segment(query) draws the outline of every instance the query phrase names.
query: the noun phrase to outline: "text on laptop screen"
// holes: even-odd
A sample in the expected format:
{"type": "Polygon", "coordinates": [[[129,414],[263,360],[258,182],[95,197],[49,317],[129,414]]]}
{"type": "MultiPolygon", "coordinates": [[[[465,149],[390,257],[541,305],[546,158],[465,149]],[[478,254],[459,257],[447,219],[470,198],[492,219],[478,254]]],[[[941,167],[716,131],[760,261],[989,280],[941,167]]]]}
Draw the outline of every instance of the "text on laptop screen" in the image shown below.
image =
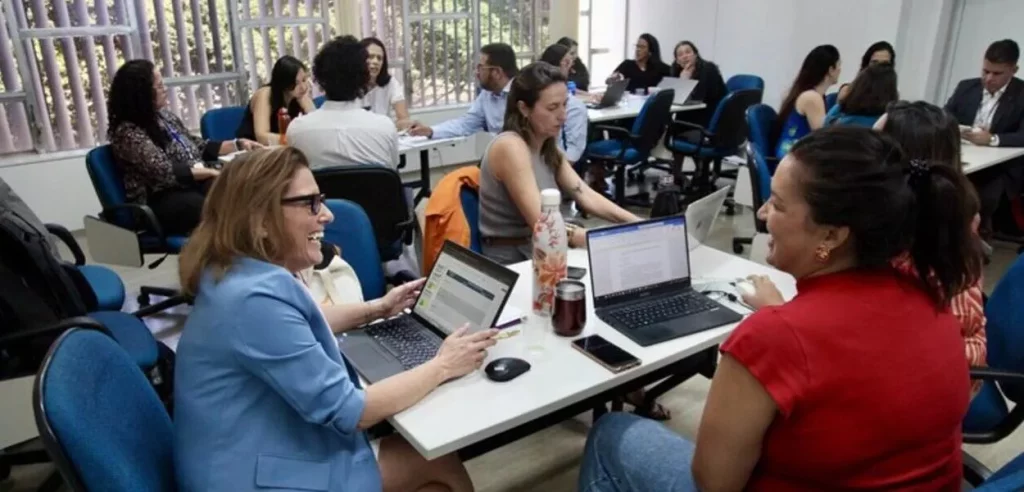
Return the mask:
{"type": "Polygon", "coordinates": [[[501,308],[507,292],[512,286],[482,271],[475,264],[485,260],[478,259],[466,252],[445,248],[438,257],[420,296],[412,311],[430,322],[448,335],[465,323],[469,323],[471,332],[490,328],[501,308]]]}
{"type": "Polygon", "coordinates": [[[588,241],[594,297],[616,294],[624,294],[669,282],[687,279],[690,275],[685,218],[680,215],[655,221],[590,231],[588,241]]]}

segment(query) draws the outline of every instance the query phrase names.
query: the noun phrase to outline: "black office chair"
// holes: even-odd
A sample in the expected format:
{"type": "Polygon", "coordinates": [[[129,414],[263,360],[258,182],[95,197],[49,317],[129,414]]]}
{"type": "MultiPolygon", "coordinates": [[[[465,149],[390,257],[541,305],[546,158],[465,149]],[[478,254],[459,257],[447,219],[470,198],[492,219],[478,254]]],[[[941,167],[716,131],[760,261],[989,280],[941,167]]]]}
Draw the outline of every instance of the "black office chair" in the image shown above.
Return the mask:
{"type": "Polygon", "coordinates": [[[381,260],[385,262],[398,259],[403,251],[403,244],[412,244],[414,228],[416,223],[414,215],[398,172],[387,167],[372,165],[346,165],[319,169],[313,172],[321,191],[329,198],[345,199],[354,202],[362,207],[369,217],[374,230],[381,260]]]}
{"type": "Polygon", "coordinates": [[[745,115],[748,108],[760,102],[762,97],[762,90],[748,89],[729,93],[719,104],[707,128],[685,121],[673,121],[665,137],[665,146],[673,153],[675,169],[680,173],[685,157],[692,157],[696,166],[689,184],[683,193],[699,196],[703,196],[716,190],[715,181],[722,177],[735,178],[735,172],[723,173],[721,167],[722,160],[726,157],[737,154],[748,135],[745,115]]]}
{"type": "Polygon", "coordinates": [[[614,201],[620,205],[631,204],[642,206],[650,206],[650,200],[645,192],[627,198],[625,192],[627,167],[634,165],[644,165],[648,160],[651,152],[664,132],[671,118],[670,112],[674,95],[674,90],[663,90],[648,98],[638,115],[631,129],[608,125],[596,125],[591,128],[598,132],[608,132],[609,139],[589,143],[584,156],[594,163],[601,163],[614,169],[615,194],[614,201]]]}

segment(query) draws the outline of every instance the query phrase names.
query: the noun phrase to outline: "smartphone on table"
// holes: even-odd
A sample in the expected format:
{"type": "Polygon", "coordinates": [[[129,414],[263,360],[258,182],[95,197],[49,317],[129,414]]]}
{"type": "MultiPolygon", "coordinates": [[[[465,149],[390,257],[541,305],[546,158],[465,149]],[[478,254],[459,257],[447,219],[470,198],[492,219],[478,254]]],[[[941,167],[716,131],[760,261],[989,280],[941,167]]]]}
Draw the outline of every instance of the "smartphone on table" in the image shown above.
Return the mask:
{"type": "Polygon", "coordinates": [[[593,335],[573,340],[572,346],[577,350],[614,373],[621,372],[640,365],[641,361],[637,358],[629,353],[598,335],[593,335]]]}

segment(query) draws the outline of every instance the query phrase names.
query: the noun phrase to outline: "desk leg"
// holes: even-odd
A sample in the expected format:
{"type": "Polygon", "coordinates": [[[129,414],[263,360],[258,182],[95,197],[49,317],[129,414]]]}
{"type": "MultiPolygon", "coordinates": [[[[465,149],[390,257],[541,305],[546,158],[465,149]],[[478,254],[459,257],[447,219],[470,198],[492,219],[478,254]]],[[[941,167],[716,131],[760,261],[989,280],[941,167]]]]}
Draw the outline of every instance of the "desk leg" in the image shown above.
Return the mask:
{"type": "Polygon", "coordinates": [[[420,153],[420,189],[414,199],[414,208],[423,198],[429,198],[431,194],[429,158],[429,149],[423,149],[420,153]]]}

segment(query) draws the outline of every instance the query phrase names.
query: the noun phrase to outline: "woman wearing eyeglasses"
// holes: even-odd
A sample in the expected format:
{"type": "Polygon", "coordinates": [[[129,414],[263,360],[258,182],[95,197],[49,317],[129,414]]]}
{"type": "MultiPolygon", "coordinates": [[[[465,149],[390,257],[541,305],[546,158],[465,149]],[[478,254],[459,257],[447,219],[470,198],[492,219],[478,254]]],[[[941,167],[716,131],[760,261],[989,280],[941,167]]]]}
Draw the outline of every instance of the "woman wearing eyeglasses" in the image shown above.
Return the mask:
{"type": "Polygon", "coordinates": [[[326,225],[333,220],[304,155],[293,147],[254,151],[229,163],[213,185],[200,222],[180,256],[180,278],[184,291],[196,300],[178,345],[175,375],[175,460],[179,490],[227,491],[288,490],[350,491],[473,490],[472,483],[457,456],[450,455],[428,462],[397,434],[371,441],[365,430],[417,403],[441,383],[479,369],[493,340],[495,330],[466,334],[466,326],[446,338],[434,360],[364,388],[338,348],[335,335],[378,318],[391,316],[412,305],[422,281],[392,289],[384,298],[366,303],[320,306],[297,276],[322,261],[321,240],[326,225]]]}

